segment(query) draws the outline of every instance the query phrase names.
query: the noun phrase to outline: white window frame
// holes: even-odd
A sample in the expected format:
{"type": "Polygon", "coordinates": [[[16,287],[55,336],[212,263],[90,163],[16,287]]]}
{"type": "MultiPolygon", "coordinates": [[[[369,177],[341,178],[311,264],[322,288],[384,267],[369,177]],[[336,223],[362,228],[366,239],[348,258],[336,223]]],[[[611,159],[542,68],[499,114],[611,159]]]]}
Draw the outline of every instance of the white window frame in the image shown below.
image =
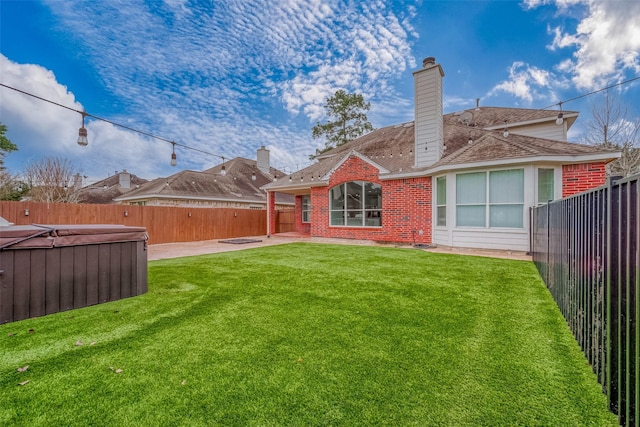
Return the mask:
{"type": "Polygon", "coordinates": [[[357,181],[350,181],[339,184],[331,188],[328,193],[329,201],[329,215],[328,219],[330,227],[345,227],[368,228],[378,228],[382,227],[382,186],[378,183],[367,181],[357,181]],[[360,193],[363,199],[360,208],[348,208],[348,197],[343,197],[342,209],[335,209],[333,201],[333,191],[341,187],[343,196],[348,194],[348,188],[349,184],[358,184],[362,187],[360,193]],[[380,189],[380,207],[368,207],[367,202],[366,187],[368,183],[380,189]],[[334,224],[332,220],[333,214],[342,212],[343,224],[334,224]],[[359,224],[355,223],[357,219],[361,220],[359,224]],[[348,215],[354,215],[352,218],[348,215]]]}
{"type": "Polygon", "coordinates": [[[514,168],[510,169],[506,169],[479,171],[456,174],[456,199],[455,203],[456,209],[456,228],[496,229],[515,229],[522,230],[525,226],[524,214],[525,200],[525,172],[524,168],[514,168]],[[491,202],[491,174],[506,171],[520,171],[522,179],[521,200],[517,201],[495,202],[491,202]],[[459,201],[460,193],[460,189],[458,186],[460,176],[465,175],[472,175],[470,174],[480,175],[484,175],[484,201],[479,200],[469,202],[459,201]],[[492,207],[499,207],[502,206],[506,207],[511,206],[520,206],[520,226],[509,226],[491,225],[491,215],[492,207]],[[478,208],[482,207],[484,211],[483,225],[460,225],[460,221],[459,208],[472,207],[478,208]]]}
{"type": "Polygon", "coordinates": [[[551,200],[555,200],[556,190],[556,177],[557,175],[555,167],[537,167],[536,170],[536,192],[535,196],[538,204],[545,204],[549,202],[549,200],[540,200],[540,189],[541,185],[540,176],[540,171],[544,170],[545,171],[551,171],[552,175],[551,190],[553,194],[552,195],[551,200]]]}
{"type": "Polygon", "coordinates": [[[310,217],[311,205],[311,200],[310,195],[305,195],[301,196],[301,222],[304,223],[310,223],[311,221],[310,217]]]}
{"type": "Polygon", "coordinates": [[[447,182],[446,175],[442,176],[436,178],[436,212],[435,210],[436,218],[436,226],[442,227],[446,227],[447,223],[447,182]],[[441,216],[440,210],[444,210],[444,216],[441,216]],[[442,189],[438,182],[443,182],[442,189]],[[443,200],[441,200],[441,190],[445,190],[442,192],[443,200]],[[440,221],[442,217],[443,221],[440,221]]]}

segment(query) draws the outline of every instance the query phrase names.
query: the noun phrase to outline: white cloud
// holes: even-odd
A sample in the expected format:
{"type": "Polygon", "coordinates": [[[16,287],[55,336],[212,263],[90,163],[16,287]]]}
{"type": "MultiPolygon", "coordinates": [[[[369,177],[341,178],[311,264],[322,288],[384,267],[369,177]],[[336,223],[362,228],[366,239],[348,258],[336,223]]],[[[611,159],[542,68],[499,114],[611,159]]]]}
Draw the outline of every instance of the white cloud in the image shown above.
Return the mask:
{"type": "MultiPolygon", "coordinates": [[[[586,7],[585,16],[581,18],[575,30],[564,28],[560,26],[551,28],[550,31],[554,37],[549,47],[551,50],[566,49],[574,49],[573,58],[562,63],[559,70],[570,73],[576,86],[582,89],[592,89],[604,86],[612,81],[624,80],[625,73],[629,72],[636,73],[640,72],[640,26],[638,22],[640,15],[640,1],[604,1],[586,0],[581,2],[575,1],[555,2],[564,10],[579,3],[586,7]]],[[[542,2],[531,1],[531,7],[537,7],[542,2]]]]}
{"type": "MultiPolygon", "coordinates": [[[[304,163],[320,142],[312,140],[309,123],[322,118],[324,101],[338,89],[362,93],[382,112],[390,107],[384,101],[391,99],[410,108],[410,100],[399,99],[390,83],[415,64],[410,45],[417,35],[410,22],[417,12],[414,7],[394,11],[383,1],[356,3],[345,0],[257,0],[250,2],[223,1],[196,3],[180,0],[167,0],[149,3],[138,0],[114,0],[99,2],[44,0],[60,26],[52,29],[52,38],[62,38],[78,55],[80,64],[126,108],[120,115],[105,118],[227,158],[239,155],[253,159],[260,144],[270,146],[274,167],[304,163]]],[[[12,110],[19,117],[10,131],[21,135],[22,146],[31,153],[60,152],[83,166],[85,174],[103,176],[124,168],[146,178],[174,172],[168,165],[171,146],[96,120],[88,120],[90,145],[82,151],[75,143],[80,120],[77,114],[57,107],[50,108],[38,101],[12,110]],[[37,123],[30,116],[36,106],[41,113],[37,123]]],[[[49,72],[49,82],[33,88],[33,93],[82,109],[75,97],[50,71],[40,68],[41,80],[49,72]]],[[[179,168],[205,169],[221,159],[178,148],[179,168]]],[[[27,64],[16,64],[20,80],[35,80],[27,72],[27,64]]],[[[21,103],[12,101],[12,108],[21,103]]]]}
{"type": "Polygon", "coordinates": [[[556,6],[556,18],[563,20],[563,26],[548,26],[548,33],[553,37],[547,48],[559,56],[565,51],[569,51],[571,57],[563,59],[554,66],[552,70],[545,70],[522,61],[514,61],[509,70],[509,78],[494,86],[488,96],[494,96],[501,92],[510,94],[528,104],[538,101],[558,101],[556,91],[572,86],[582,90],[590,90],[600,88],[617,81],[622,81],[629,73],[636,74],[640,72],[640,26],[637,21],[640,14],[640,2],[632,1],[557,0],[524,0],[523,5],[526,10],[544,6],[556,6]],[[564,27],[576,22],[575,28],[564,27]]]}
{"type": "Polygon", "coordinates": [[[520,61],[512,63],[509,69],[509,78],[496,85],[488,94],[489,97],[497,95],[500,92],[506,92],[524,101],[529,105],[535,101],[540,100],[550,100],[555,98],[555,92],[553,88],[556,85],[555,78],[550,72],[520,61]]]}
{"type": "Polygon", "coordinates": [[[55,105],[5,87],[0,88],[0,122],[9,123],[7,135],[12,141],[17,142],[18,152],[12,154],[6,158],[7,164],[13,166],[13,170],[20,171],[29,163],[47,156],[67,158],[93,180],[101,179],[118,169],[127,168],[142,176],[150,176],[157,167],[159,149],[136,134],[116,128],[110,124],[88,118],[85,125],[88,131],[89,146],[81,147],[77,145],[78,130],[82,123],[82,117],[77,111],[84,111],[83,106],[75,100],[75,96],[63,85],[58,82],[52,72],[40,66],[31,64],[17,64],[0,53],[0,68],[4,84],[59,104],[55,105]],[[15,162],[13,157],[21,157],[15,162]]]}

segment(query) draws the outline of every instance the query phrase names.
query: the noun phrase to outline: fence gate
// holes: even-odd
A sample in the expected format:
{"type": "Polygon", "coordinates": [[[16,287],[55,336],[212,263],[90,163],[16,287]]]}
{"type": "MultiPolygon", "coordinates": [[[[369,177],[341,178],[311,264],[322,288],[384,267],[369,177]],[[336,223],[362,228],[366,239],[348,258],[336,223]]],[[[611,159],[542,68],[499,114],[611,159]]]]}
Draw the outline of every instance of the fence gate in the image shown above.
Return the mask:
{"type": "Polygon", "coordinates": [[[638,290],[640,283],[640,251],[638,239],[640,232],[640,175],[616,181],[610,181],[608,185],[532,209],[532,256],[536,266],[598,378],[608,398],[610,410],[617,415],[622,426],[640,426],[640,390],[638,373],[640,337],[637,321],[640,310],[640,297],[638,290]]]}
{"type": "Polygon", "coordinates": [[[295,231],[295,208],[286,208],[277,210],[276,227],[276,233],[290,232],[295,231]]]}

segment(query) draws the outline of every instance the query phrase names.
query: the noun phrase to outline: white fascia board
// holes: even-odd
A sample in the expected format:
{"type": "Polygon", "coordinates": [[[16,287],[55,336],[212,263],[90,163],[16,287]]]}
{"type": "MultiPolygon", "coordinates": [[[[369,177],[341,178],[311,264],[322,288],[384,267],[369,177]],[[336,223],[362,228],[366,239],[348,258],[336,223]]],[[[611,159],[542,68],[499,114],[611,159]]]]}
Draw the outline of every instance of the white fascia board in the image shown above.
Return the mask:
{"type": "Polygon", "coordinates": [[[540,163],[575,164],[597,161],[609,160],[620,157],[622,153],[615,153],[580,155],[541,156],[522,158],[503,159],[499,161],[490,161],[469,163],[453,164],[449,164],[418,171],[380,175],[380,180],[390,180],[408,178],[425,177],[456,170],[477,169],[515,165],[522,165],[540,163]]]}
{"type": "Polygon", "coordinates": [[[351,156],[355,156],[379,170],[379,174],[385,174],[390,172],[385,168],[355,150],[351,150],[350,152],[345,155],[342,159],[320,179],[329,181],[328,180],[331,175],[348,160],[351,156]]]}
{"type": "Polygon", "coordinates": [[[322,180],[318,180],[316,181],[310,181],[299,183],[301,182],[296,183],[273,186],[268,187],[264,186],[260,188],[266,191],[273,192],[281,192],[303,190],[308,189],[312,187],[319,187],[328,185],[328,181],[322,180]]]}
{"type": "Polygon", "coordinates": [[[190,200],[213,201],[235,202],[250,203],[266,203],[266,199],[250,199],[228,198],[211,197],[193,196],[173,196],[157,194],[147,194],[149,195],[137,196],[126,196],[113,199],[115,201],[130,201],[155,199],[172,200],[190,200]]]}
{"type": "MultiPolygon", "coordinates": [[[[507,127],[513,127],[524,126],[549,122],[555,122],[557,118],[557,114],[553,117],[544,118],[518,122],[512,122],[506,123],[507,127]]],[[[501,130],[505,128],[505,123],[481,128],[487,130],[501,130]]],[[[565,120],[571,118],[577,118],[579,114],[575,112],[571,113],[563,112],[563,117],[565,120]]],[[[557,112],[560,113],[559,109],[557,112]]]]}

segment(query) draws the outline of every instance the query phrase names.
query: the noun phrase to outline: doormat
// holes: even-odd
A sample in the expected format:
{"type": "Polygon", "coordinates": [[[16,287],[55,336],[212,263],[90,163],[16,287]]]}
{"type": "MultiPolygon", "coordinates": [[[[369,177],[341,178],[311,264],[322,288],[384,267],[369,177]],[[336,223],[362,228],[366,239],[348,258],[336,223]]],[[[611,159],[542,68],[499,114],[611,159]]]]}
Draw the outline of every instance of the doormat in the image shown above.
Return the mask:
{"type": "Polygon", "coordinates": [[[236,239],[221,240],[218,242],[222,243],[235,244],[242,244],[253,243],[262,242],[262,240],[254,239],[242,238],[238,238],[236,239]]]}

